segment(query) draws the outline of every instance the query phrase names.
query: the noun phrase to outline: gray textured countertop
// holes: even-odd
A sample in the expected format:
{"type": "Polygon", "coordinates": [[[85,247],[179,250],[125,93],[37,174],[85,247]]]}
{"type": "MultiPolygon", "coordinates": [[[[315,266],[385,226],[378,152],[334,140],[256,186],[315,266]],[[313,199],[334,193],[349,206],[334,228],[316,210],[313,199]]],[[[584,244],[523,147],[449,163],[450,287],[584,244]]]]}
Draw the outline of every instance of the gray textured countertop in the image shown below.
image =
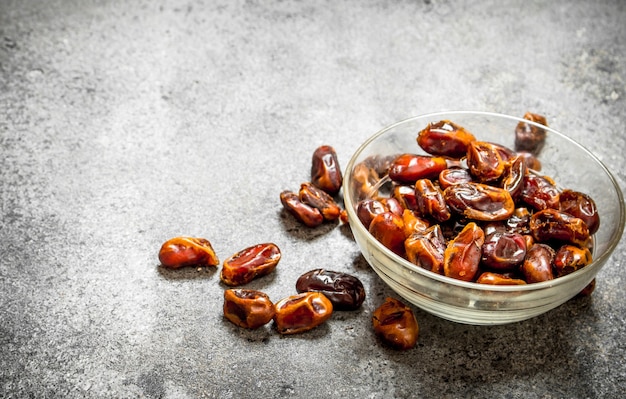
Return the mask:
{"type": "Polygon", "coordinates": [[[362,141],[383,127],[404,118],[433,111],[461,109],[492,111],[520,116],[529,110],[546,115],[550,124],[590,149],[611,169],[623,190],[626,186],[626,9],[624,1],[311,1],[68,1],[2,0],[0,12],[0,397],[13,398],[244,398],[326,398],[501,397],[516,398],[624,397],[626,390],[626,304],[624,239],[601,274],[593,297],[567,303],[537,318],[510,325],[483,328],[447,322],[415,308],[421,331],[417,347],[404,353],[382,347],[371,330],[371,313],[386,296],[395,296],[366,265],[346,227],[303,228],[281,209],[279,193],[309,179],[311,152],[321,144],[334,145],[343,166],[362,141]],[[295,278],[309,269],[324,267],[357,275],[365,284],[368,296],[361,311],[336,313],[326,325],[300,335],[280,337],[270,326],[252,332],[238,328],[221,317],[223,286],[216,271],[189,269],[174,272],[161,269],[156,255],[164,240],[181,234],[209,238],[221,260],[251,244],[273,241],[284,253],[276,272],[248,285],[267,292],[274,301],[295,292],[295,278]]]}

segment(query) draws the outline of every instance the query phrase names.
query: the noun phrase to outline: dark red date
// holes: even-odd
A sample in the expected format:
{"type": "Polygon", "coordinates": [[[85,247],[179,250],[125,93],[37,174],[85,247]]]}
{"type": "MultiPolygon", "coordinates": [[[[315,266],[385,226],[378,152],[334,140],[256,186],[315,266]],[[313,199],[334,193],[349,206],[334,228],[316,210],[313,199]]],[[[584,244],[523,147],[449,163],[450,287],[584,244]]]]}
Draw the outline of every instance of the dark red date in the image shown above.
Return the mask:
{"type": "Polygon", "coordinates": [[[431,180],[427,179],[420,179],[415,182],[415,196],[417,207],[420,213],[425,216],[429,216],[440,222],[443,222],[451,218],[450,212],[444,199],[443,194],[440,189],[433,184],[431,180]]]}
{"type": "Polygon", "coordinates": [[[427,270],[440,274],[444,274],[443,268],[444,258],[444,254],[446,247],[446,243],[439,225],[434,225],[421,232],[415,232],[405,240],[405,250],[407,258],[410,262],[427,270]]]}
{"type": "Polygon", "coordinates": [[[417,180],[434,178],[438,177],[439,173],[447,167],[446,159],[440,157],[436,157],[412,154],[402,154],[391,163],[388,174],[391,180],[402,184],[413,184],[417,180]]]}
{"type": "Polygon", "coordinates": [[[504,220],[511,216],[515,209],[515,204],[509,192],[503,189],[485,184],[470,182],[451,186],[444,190],[443,195],[446,203],[450,209],[463,216],[473,220],[488,221],[493,221],[504,220]]]}
{"type": "Polygon", "coordinates": [[[339,191],[343,182],[343,178],[335,149],[329,145],[325,145],[317,148],[314,152],[312,157],[311,180],[313,184],[331,195],[336,195],[339,191]]]}
{"type": "Polygon", "coordinates": [[[557,241],[571,243],[582,247],[587,243],[590,237],[588,228],[584,221],[569,214],[553,209],[547,209],[534,213],[530,219],[530,229],[535,240],[540,242],[557,241]]]}
{"type": "Polygon", "coordinates": [[[560,210],[584,221],[588,228],[590,234],[594,234],[598,229],[600,225],[600,220],[596,205],[591,197],[583,193],[571,190],[565,190],[560,193],[560,210]]]}
{"type": "Polygon", "coordinates": [[[555,255],[555,251],[549,246],[545,244],[537,243],[529,248],[525,259],[520,269],[527,283],[533,283],[547,281],[554,279],[553,267],[553,263],[555,255]]]}
{"type": "Polygon", "coordinates": [[[444,255],[444,275],[457,279],[465,281],[472,281],[476,276],[481,258],[482,252],[482,248],[485,238],[483,230],[474,222],[469,222],[455,238],[448,243],[444,255]]]}
{"type": "Polygon", "coordinates": [[[306,292],[321,292],[332,302],[334,310],[356,310],[361,306],[365,299],[365,290],[361,281],[356,277],[349,274],[323,269],[314,269],[300,276],[296,283],[296,288],[299,293],[306,292]]]}
{"type": "Polygon", "coordinates": [[[333,221],[338,219],[342,210],[330,194],[309,182],[301,183],[299,194],[299,199],[301,202],[319,210],[325,221],[333,221]]]}
{"type": "Polygon", "coordinates": [[[508,271],[513,270],[524,261],[526,254],[526,242],[522,235],[516,233],[502,232],[495,232],[485,237],[485,241],[482,247],[482,263],[490,268],[501,271],[508,271]]]}
{"type": "Polygon", "coordinates": [[[281,191],[280,198],[281,202],[284,208],[298,220],[309,227],[316,227],[320,225],[324,222],[324,218],[322,214],[318,209],[304,203],[299,199],[299,195],[289,190],[281,191]]]}

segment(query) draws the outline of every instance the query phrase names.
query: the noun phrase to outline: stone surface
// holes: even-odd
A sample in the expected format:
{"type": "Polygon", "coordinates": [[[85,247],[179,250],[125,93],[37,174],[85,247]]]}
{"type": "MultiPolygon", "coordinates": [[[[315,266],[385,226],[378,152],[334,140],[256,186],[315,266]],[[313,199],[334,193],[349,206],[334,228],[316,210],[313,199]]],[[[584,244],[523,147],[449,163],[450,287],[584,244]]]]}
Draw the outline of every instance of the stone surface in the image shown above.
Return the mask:
{"type": "Polygon", "coordinates": [[[534,319],[506,326],[482,327],[451,323],[415,309],[421,330],[417,348],[401,353],[383,347],[371,332],[370,315],[386,296],[393,295],[362,259],[347,227],[328,225],[310,231],[282,211],[277,195],[309,179],[310,155],[319,144],[332,144],[344,165],[362,141],[386,125],[417,114],[452,109],[486,110],[522,116],[528,110],[546,114],[550,124],[587,147],[609,166],[622,189],[626,186],[626,134],[626,4],[622,1],[375,1],[154,1],[2,0],[0,10],[0,396],[8,398],[98,397],[135,398],[329,398],[489,397],[500,398],[624,397],[626,384],[626,294],[623,271],[626,246],[623,239],[599,278],[593,298],[573,301],[534,319]],[[297,275],[321,266],[357,275],[364,283],[368,295],[361,311],[336,313],[327,324],[300,336],[281,337],[269,326],[252,332],[238,328],[222,318],[222,286],[217,270],[162,270],[156,256],[162,241],[181,234],[208,237],[221,259],[249,245],[273,240],[284,253],[276,273],[249,284],[276,300],[294,293],[297,275]]]}

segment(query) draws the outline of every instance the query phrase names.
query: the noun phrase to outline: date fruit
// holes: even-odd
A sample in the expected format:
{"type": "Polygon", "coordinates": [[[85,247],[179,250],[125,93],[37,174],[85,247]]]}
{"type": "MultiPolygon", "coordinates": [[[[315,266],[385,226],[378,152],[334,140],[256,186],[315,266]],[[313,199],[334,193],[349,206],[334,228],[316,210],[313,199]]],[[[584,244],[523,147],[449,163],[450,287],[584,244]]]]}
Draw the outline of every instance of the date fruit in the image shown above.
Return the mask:
{"type": "Polygon", "coordinates": [[[332,302],[334,310],[354,310],[359,308],[365,299],[365,290],[361,281],[357,278],[349,274],[323,269],[314,269],[300,276],[296,283],[296,288],[299,293],[306,292],[321,292],[332,302]]]}
{"type": "Polygon", "coordinates": [[[496,232],[485,236],[485,241],[482,247],[482,263],[490,268],[501,271],[508,271],[513,270],[522,263],[526,255],[526,242],[523,236],[517,233],[501,232],[496,232]]]}
{"type": "Polygon", "coordinates": [[[260,291],[245,289],[228,289],[224,291],[224,301],[223,310],[225,318],[240,327],[251,329],[256,329],[268,323],[273,319],[275,313],[274,306],[268,295],[260,291]]]}
{"type": "Polygon", "coordinates": [[[476,281],[477,283],[495,285],[523,285],[527,283],[522,279],[514,278],[504,274],[491,272],[482,272],[476,281]]]}
{"type": "Polygon", "coordinates": [[[588,227],[590,234],[594,234],[598,229],[600,225],[600,220],[596,205],[592,198],[583,193],[571,190],[565,190],[560,193],[559,199],[560,201],[560,210],[573,216],[582,219],[588,227]]]}
{"type": "Polygon", "coordinates": [[[276,267],[281,258],[281,253],[278,247],[272,243],[265,243],[252,246],[242,250],[234,254],[223,262],[220,278],[226,284],[232,286],[236,286],[248,283],[254,279],[271,273],[276,267]]]}
{"type": "Polygon", "coordinates": [[[313,184],[331,195],[336,195],[339,191],[341,187],[343,179],[340,166],[338,160],[337,155],[334,148],[328,145],[324,145],[317,148],[312,156],[311,179],[313,184]]]}
{"type": "Polygon", "coordinates": [[[505,167],[505,162],[503,161],[498,147],[492,143],[479,141],[474,141],[469,144],[466,158],[469,171],[472,177],[481,182],[488,182],[496,180],[504,173],[505,167]]]}
{"type": "Polygon", "coordinates": [[[586,266],[592,262],[592,255],[588,248],[583,248],[576,246],[567,244],[560,247],[556,252],[554,260],[554,268],[557,277],[560,277],[569,274],[586,266]]]}
{"type": "Polygon", "coordinates": [[[476,140],[474,135],[462,127],[448,120],[443,120],[435,123],[429,123],[426,128],[422,130],[418,133],[417,140],[418,145],[425,151],[430,154],[438,156],[442,156],[459,159],[467,154],[468,147],[471,142],[476,140]]]}
{"type": "Polygon", "coordinates": [[[219,260],[215,253],[210,242],[203,238],[181,236],[170,239],[163,243],[158,255],[160,262],[165,268],[176,269],[186,266],[218,266],[219,260]]]}
{"type": "Polygon", "coordinates": [[[298,220],[309,227],[316,227],[322,224],[324,220],[322,213],[318,209],[311,206],[300,201],[298,194],[288,190],[281,192],[280,197],[281,202],[284,208],[298,220]]]}
{"type": "Polygon", "coordinates": [[[402,154],[395,159],[391,164],[388,173],[390,179],[395,182],[403,184],[413,184],[416,180],[436,178],[442,170],[447,169],[447,163],[445,159],[441,157],[436,157],[412,154],[402,154]]]}
{"type": "Polygon", "coordinates": [[[369,233],[386,247],[395,253],[401,256],[404,254],[404,242],[406,237],[404,229],[405,228],[403,218],[395,213],[389,212],[385,212],[375,216],[369,226],[369,233]]]}
{"type": "Polygon", "coordinates": [[[443,194],[439,188],[435,186],[431,180],[427,179],[420,179],[415,182],[415,195],[417,207],[420,213],[425,216],[430,216],[439,222],[443,222],[450,219],[451,215],[444,199],[443,194]]]}
{"type": "Polygon", "coordinates": [[[325,221],[333,221],[338,219],[342,210],[330,194],[309,182],[301,183],[299,194],[299,199],[301,202],[319,210],[325,221]]]}
{"type": "MultiPolygon", "coordinates": [[[[537,155],[543,146],[547,135],[545,129],[525,122],[519,122],[515,129],[515,151],[527,151],[537,155]]],[[[545,116],[528,112],[522,118],[545,126],[547,126],[547,122],[545,116]]]]}
{"type": "Polygon", "coordinates": [[[394,298],[388,297],[383,304],[374,311],[372,319],[373,328],[376,335],[386,344],[395,349],[402,350],[407,350],[413,348],[416,344],[419,333],[419,326],[414,314],[410,308],[400,301],[394,298]]]}
{"type": "Polygon", "coordinates": [[[555,255],[555,251],[549,246],[545,244],[537,243],[531,246],[527,251],[526,257],[520,269],[527,283],[531,283],[547,281],[554,279],[553,267],[553,263],[555,255]]]}
{"type": "Polygon", "coordinates": [[[282,299],[275,304],[275,314],[273,319],[277,330],[280,334],[294,334],[308,331],[322,324],[332,316],[333,310],[332,302],[323,294],[319,292],[304,292],[299,294],[290,296],[282,299]]]}
{"type": "Polygon", "coordinates": [[[463,216],[469,219],[484,221],[493,221],[504,220],[510,217],[513,213],[515,209],[515,204],[509,192],[501,188],[485,184],[469,182],[450,186],[444,190],[443,195],[446,203],[450,209],[463,216]]]}
{"type": "Polygon", "coordinates": [[[530,229],[532,234],[536,241],[542,242],[551,241],[561,241],[578,245],[583,246],[587,243],[590,237],[588,228],[584,221],[569,214],[553,209],[547,209],[534,213],[530,219],[530,229]]]}
{"type": "Polygon", "coordinates": [[[444,255],[444,275],[450,277],[465,281],[473,281],[478,271],[482,253],[482,248],[485,238],[483,230],[474,222],[469,222],[455,238],[448,243],[444,255]]]}
{"type": "Polygon", "coordinates": [[[440,274],[444,274],[443,268],[444,254],[446,247],[446,242],[443,236],[441,227],[437,224],[421,232],[414,232],[410,237],[405,240],[405,249],[407,258],[410,262],[427,270],[440,274]]]}

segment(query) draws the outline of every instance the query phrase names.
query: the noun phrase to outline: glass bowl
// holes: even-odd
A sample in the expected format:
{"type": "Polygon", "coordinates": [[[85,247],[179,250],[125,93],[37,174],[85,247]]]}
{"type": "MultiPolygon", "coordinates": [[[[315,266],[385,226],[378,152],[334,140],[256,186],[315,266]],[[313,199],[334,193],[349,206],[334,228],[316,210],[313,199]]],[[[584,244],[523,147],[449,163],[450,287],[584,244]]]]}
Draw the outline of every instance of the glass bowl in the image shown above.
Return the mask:
{"type": "Polygon", "coordinates": [[[519,118],[495,113],[461,111],[435,113],[414,117],[394,124],[373,135],[359,147],[346,166],[343,185],[344,201],[351,229],[363,256],[383,281],[402,297],[419,308],[442,318],[456,322],[477,325],[492,325],[516,322],[540,315],[562,304],[576,295],[591,282],[610,258],[623,233],[625,219],[624,204],[622,193],[611,173],[593,154],[566,136],[548,127],[519,118]],[[514,149],[515,127],[521,121],[546,129],[547,134],[546,141],[538,157],[542,164],[541,173],[553,178],[559,187],[572,189],[590,195],[596,203],[601,222],[598,231],[594,234],[593,263],[571,274],[549,281],[524,285],[489,285],[463,281],[444,276],[422,268],[397,255],[374,238],[359,220],[355,210],[361,194],[355,188],[353,173],[355,166],[371,157],[389,157],[403,153],[427,154],[416,144],[417,133],[426,127],[428,123],[449,120],[469,130],[479,141],[495,142],[514,149]]]}

